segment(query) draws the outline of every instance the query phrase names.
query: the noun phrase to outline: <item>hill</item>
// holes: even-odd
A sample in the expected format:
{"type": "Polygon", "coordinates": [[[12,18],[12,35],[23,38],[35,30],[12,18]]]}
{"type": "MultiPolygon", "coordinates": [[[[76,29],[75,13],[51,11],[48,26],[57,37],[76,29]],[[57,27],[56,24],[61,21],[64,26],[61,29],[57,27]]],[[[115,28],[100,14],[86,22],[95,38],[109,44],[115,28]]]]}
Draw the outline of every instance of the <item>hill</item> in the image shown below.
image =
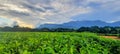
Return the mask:
{"type": "Polygon", "coordinates": [[[73,21],[61,24],[43,24],[38,27],[39,28],[75,28],[86,27],[97,26],[101,27],[108,26],[116,27],[114,26],[120,26],[120,21],[111,23],[104,22],[104,21],[97,20],[95,21],[73,21]]]}

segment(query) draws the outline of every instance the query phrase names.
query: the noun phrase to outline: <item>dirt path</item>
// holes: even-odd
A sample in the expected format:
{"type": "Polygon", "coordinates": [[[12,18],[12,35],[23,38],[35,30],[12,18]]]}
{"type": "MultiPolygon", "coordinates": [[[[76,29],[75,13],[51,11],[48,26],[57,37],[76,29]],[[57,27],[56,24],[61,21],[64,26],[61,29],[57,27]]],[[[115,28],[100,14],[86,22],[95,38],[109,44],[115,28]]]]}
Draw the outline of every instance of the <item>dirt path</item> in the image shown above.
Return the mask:
{"type": "Polygon", "coordinates": [[[115,36],[103,36],[101,37],[108,38],[120,40],[120,38],[115,36]]]}

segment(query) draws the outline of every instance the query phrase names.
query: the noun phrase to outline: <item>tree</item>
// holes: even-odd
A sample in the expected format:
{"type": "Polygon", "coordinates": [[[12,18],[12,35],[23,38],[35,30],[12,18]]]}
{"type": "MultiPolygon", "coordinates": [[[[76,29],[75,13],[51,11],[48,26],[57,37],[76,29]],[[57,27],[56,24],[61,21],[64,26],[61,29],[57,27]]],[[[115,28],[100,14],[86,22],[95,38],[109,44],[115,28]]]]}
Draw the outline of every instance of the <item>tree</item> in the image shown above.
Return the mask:
{"type": "Polygon", "coordinates": [[[75,29],[65,28],[55,28],[57,29],[52,29],[52,31],[57,32],[73,32],[74,30],[75,29]]]}
{"type": "Polygon", "coordinates": [[[111,31],[111,27],[110,26],[106,26],[104,27],[103,28],[105,33],[109,34],[111,31]]]}
{"type": "Polygon", "coordinates": [[[41,28],[40,31],[45,32],[49,32],[52,31],[48,28],[41,28]]]}
{"type": "Polygon", "coordinates": [[[80,28],[76,31],[81,32],[90,31],[90,28],[88,27],[82,27],[80,28]]]}
{"type": "Polygon", "coordinates": [[[12,25],[14,28],[19,27],[18,23],[15,21],[14,21],[12,25]]]}
{"type": "Polygon", "coordinates": [[[92,26],[91,28],[90,26],[90,31],[95,33],[99,33],[100,32],[100,28],[97,26],[92,26]]]}
{"type": "Polygon", "coordinates": [[[116,27],[117,33],[120,38],[120,27],[116,27]]]}

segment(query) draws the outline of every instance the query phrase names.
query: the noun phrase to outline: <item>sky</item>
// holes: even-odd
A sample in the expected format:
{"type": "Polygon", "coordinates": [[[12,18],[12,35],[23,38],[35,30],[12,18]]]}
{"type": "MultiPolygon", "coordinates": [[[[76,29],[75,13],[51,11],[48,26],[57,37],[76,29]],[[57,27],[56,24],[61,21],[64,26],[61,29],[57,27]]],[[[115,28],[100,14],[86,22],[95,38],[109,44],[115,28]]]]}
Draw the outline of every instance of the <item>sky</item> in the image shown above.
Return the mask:
{"type": "Polygon", "coordinates": [[[47,23],[52,24],[59,24],[71,21],[75,21],[90,20],[99,20],[107,22],[113,22],[120,21],[120,0],[0,0],[0,25],[1,27],[6,26],[11,26],[15,23],[13,22],[18,22],[16,23],[23,27],[28,27],[33,28],[39,25],[47,23]]]}

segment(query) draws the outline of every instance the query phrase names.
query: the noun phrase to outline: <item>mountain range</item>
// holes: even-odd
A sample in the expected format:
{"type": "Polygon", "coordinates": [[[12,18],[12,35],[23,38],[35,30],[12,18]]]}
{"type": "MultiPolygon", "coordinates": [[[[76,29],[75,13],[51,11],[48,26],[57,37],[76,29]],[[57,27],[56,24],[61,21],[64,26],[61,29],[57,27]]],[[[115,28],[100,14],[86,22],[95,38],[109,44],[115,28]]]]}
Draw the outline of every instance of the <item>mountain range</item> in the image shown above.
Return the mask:
{"type": "Polygon", "coordinates": [[[108,26],[116,27],[114,26],[120,26],[120,21],[111,23],[104,22],[104,21],[97,20],[95,21],[73,21],[61,24],[43,24],[36,28],[75,28],[86,27],[97,26],[101,27],[108,26]]]}

